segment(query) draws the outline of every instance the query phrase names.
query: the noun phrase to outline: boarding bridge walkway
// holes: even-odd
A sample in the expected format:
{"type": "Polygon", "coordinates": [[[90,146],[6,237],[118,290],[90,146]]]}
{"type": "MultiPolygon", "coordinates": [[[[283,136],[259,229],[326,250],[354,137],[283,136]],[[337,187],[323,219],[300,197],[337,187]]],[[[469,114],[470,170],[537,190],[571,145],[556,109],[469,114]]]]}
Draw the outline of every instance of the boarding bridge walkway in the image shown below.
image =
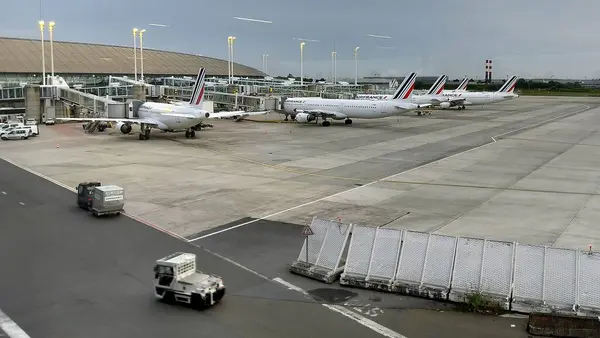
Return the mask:
{"type": "Polygon", "coordinates": [[[87,93],[75,89],[62,87],[56,87],[56,99],[66,101],[85,109],[89,112],[86,117],[111,117],[126,116],[127,108],[127,104],[113,100],[108,98],[87,93]]]}

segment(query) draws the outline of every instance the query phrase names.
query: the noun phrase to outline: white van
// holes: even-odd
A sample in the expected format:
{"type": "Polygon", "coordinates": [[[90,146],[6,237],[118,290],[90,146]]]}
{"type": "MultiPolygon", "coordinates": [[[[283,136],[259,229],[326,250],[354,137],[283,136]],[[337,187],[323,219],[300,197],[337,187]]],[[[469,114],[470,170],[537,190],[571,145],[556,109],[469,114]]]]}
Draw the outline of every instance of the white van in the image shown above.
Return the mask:
{"type": "Polygon", "coordinates": [[[30,131],[30,136],[35,136],[39,135],[39,130],[37,125],[27,125],[23,126],[17,127],[19,129],[24,128],[22,129],[26,129],[30,131]]]}
{"type": "Polygon", "coordinates": [[[29,135],[30,131],[22,128],[18,128],[12,130],[7,133],[0,135],[0,139],[5,140],[9,140],[20,139],[24,140],[29,138],[29,135]]]}
{"type": "Polygon", "coordinates": [[[33,118],[28,118],[25,123],[25,125],[37,125],[38,123],[37,119],[33,118]]]}

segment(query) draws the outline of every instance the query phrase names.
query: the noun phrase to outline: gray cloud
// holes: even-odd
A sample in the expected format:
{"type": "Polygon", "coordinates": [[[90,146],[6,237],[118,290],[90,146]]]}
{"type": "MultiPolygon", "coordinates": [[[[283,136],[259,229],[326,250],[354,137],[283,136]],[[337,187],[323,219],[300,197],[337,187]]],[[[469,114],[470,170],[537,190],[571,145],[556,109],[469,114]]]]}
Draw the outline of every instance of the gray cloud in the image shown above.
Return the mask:
{"type": "MultiPolygon", "coordinates": [[[[269,73],[285,75],[299,73],[300,48],[295,36],[322,42],[307,42],[305,50],[305,75],[329,77],[331,69],[331,52],[334,48],[338,51],[337,77],[354,75],[353,48],[360,45],[359,75],[369,75],[375,72],[386,75],[401,75],[416,69],[425,75],[436,75],[443,72],[454,78],[465,76],[483,77],[484,59],[493,58],[495,78],[514,73],[521,76],[547,76],[580,78],[598,76],[600,71],[597,61],[600,55],[600,45],[596,43],[596,32],[600,31],[600,23],[595,17],[600,10],[600,2],[595,0],[562,1],[556,0],[534,1],[511,0],[495,1],[467,0],[443,1],[424,0],[411,2],[388,0],[372,0],[368,2],[353,0],[340,1],[320,0],[288,1],[256,0],[250,1],[224,0],[208,3],[195,0],[173,0],[167,4],[156,0],[102,0],[43,0],[42,19],[56,21],[55,39],[125,45],[132,45],[131,27],[146,28],[145,43],[148,47],[227,58],[227,35],[237,36],[235,47],[236,61],[260,68],[263,53],[269,53],[269,73]],[[272,21],[272,25],[232,18],[241,17],[272,21]],[[380,39],[367,36],[367,34],[392,36],[392,39],[380,39]],[[171,27],[147,26],[151,23],[160,23],[171,27]]],[[[39,0],[3,0],[0,15],[0,36],[37,38],[39,34],[36,23],[40,17],[39,0]]]]}

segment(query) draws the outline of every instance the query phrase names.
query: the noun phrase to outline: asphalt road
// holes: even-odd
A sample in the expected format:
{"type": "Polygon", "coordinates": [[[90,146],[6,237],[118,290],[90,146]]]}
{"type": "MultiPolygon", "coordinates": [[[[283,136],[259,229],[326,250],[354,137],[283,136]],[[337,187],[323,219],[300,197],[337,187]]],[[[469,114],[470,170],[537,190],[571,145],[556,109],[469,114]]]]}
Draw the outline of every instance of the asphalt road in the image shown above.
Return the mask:
{"type": "Polygon", "coordinates": [[[344,306],[386,327],[410,338],[451,338],[459,336],[465,338],[493,337],[502,338],[524,338],[529,336],[526,331],[527,319],[479,315],[460,312],[455,304],[374,291],[358,288],[342,287],[338,282],[327,284],[289,273],[289,265],[297,258],[303,243],[302,231],[303,225],[262,220],[237,228],[219,233],[219,231],[252,220],[248,218],[201,233],[192,235],[189,238],[211,235],[193,243],[239,263],[270,278],[280,278],[304,290],[315,299],[326,303],[344,306]]]}
{"type": "Polygon", "coordinates": [[[372,330],[326,308],[317,302],[278,284],[258,276],[192,245],[179,240],[124,216],[113,218],[97,219],[75,206],[75,194],[0,160],[0,256],[2,260],[0,284],[0,308],[33,338],[108,337],[300,337],[382,337],[372,330]],[[223,301],[211,309],[199,311],[180,306],[167,305],[156,301],[152,293],[152,267],[156,259],[177,251],[196,253],[199,268],[222,276],[228,288],[228,292],[223,301]]]}

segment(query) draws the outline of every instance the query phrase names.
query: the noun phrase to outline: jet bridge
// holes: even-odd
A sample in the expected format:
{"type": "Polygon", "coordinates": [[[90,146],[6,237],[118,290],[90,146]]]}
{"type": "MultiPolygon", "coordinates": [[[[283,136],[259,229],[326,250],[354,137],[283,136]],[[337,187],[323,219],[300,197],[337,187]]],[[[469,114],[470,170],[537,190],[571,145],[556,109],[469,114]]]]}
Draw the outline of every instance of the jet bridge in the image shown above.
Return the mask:
{"type": "Polygon", "coordinates": [[[85,93],[75,89],[67,88],[57,88],[57,99],[64,100],[86,109],[90,112],[88,117],[97,117],[120,118],[126,117],[126,104],[102,97],[91,94],[85,93]]]}

